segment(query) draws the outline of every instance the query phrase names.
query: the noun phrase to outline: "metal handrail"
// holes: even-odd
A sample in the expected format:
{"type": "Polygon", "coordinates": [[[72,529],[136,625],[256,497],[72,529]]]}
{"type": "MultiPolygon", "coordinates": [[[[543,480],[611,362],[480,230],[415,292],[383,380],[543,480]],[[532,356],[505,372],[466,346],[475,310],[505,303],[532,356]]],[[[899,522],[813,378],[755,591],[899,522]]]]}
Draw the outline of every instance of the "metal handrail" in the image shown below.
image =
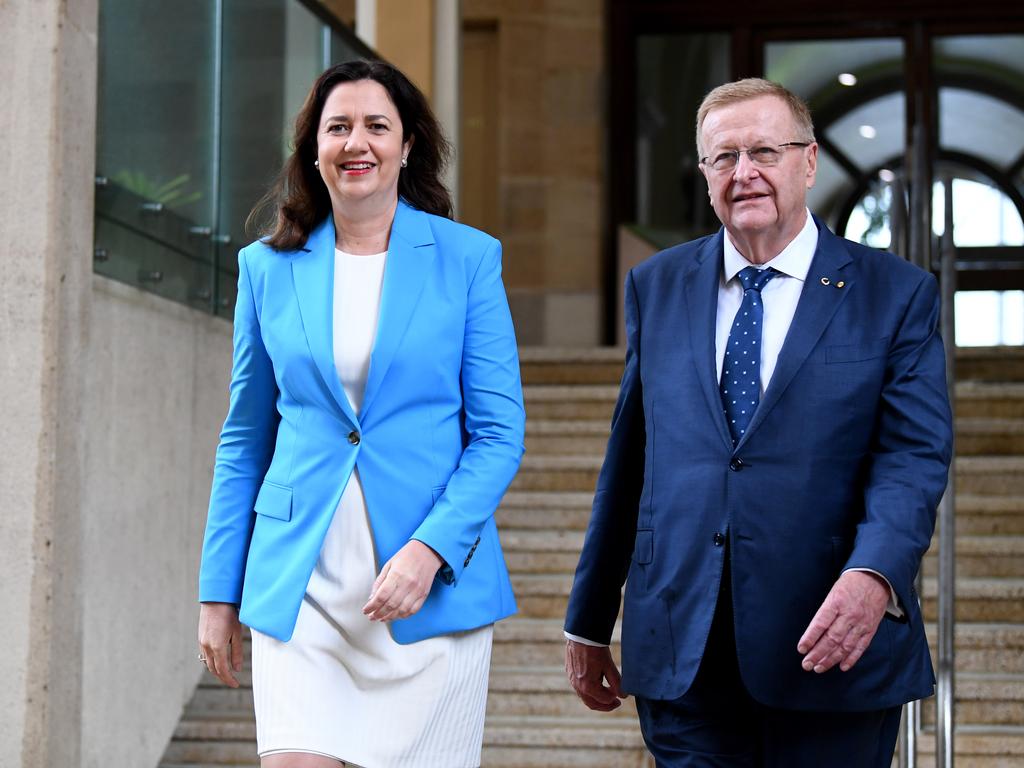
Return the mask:
{"type": "MultiPolygon", "coordinates": [[[[935,757],[937,768],[954,768],[955,710],[955,471],[952,471],[938,510],[938,571],[937,586],[938,626],[935,757]]],[[[932,266],[929,250],[931,243],[929,214],[930,192],[925,173],[922,134],[919,125],[913,131],[910,215],[903,219],[903,199],[898,187],[894,188],[892,198],[897,220],[904,219],[909,222],[908,253],[902,254],[911,262],[930,270],[932,266]]],[[[939,262],[941,301],[940,328],[946,352],[946,378],[951,407],[955,409],[955,328],[956,254],[953,236],[952,176],[943,180],[945,190],[944,231],[941,241],[939,262]]],[[[899,764],[901,768],[916,768],[920,727],[920,701],[914,701],[905,706],[899,744],[899,764]]],[[[917,577],[918,595],[923,594],[920,572],[917,577]]],[[[896,247],[902,250],[902,242],[894,242],[896,247]]]]}

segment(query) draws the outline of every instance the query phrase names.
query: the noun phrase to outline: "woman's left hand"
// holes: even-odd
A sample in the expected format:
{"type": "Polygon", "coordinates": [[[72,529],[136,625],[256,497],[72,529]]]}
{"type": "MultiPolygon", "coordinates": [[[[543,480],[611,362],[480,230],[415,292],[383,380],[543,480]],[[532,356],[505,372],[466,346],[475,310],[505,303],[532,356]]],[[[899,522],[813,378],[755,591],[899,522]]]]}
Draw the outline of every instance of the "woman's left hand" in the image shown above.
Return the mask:
{"type": "Polygon", "coordinates": [[[405,618],[414,614],[421,608],[429,593],[436,573],[443,563],[443,559],[431,548],[418,540],[409,540],[383,567],[373,586],[369,599],[362,611],[370,620],[387,621],[405,618]]]}

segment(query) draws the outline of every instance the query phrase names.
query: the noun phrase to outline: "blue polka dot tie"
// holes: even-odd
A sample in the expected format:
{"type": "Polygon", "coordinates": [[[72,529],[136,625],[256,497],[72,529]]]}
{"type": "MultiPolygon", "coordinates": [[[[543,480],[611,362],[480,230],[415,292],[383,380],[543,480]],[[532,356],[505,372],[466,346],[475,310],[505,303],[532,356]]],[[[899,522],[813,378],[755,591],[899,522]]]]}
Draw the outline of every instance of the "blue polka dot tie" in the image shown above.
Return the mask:
{"type": "Polygon", "coordinates": [[[730,331],[724,358],[720,388],[724,411],[734,446],[742,439],[758,404],[760,391],[760,350],[762,334],[763,308],[760,290],[779,272],[771,268],[760,270],[751,266],[741,270],[738,275],[744,290],[744,296],[730,331]]]}

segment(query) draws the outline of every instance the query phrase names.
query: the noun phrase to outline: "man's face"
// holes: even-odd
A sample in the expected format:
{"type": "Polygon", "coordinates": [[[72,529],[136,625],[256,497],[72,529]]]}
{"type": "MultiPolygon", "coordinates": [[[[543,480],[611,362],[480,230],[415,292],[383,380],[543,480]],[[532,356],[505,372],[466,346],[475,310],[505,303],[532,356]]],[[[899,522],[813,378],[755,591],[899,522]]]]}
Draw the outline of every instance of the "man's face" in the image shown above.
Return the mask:
{"type": "Polygon", "coordinates": [[[701,132],[702,154],[710,160],[700,166],[707,180],[711,202],[716,214],[734,238],[781,237],[786,242],[796,235],[803,224],[807,190],[815,183],[817,145],[784,148],[775,166],[758,165],[745,154],[741,153],[735,167],[717,172],[710,164],[712,159],[723,152],[768,147],[805,139],[798,132],[792,115],[785,102],[774,96],[762,96],[715,109],[706,115],[701,132]]]}

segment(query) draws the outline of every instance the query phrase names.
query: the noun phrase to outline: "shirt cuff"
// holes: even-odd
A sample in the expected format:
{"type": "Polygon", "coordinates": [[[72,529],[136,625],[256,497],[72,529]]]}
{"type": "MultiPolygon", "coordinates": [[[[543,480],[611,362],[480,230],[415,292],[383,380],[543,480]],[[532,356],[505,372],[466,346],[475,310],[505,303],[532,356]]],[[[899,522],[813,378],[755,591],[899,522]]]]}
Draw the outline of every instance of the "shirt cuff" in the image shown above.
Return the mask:
{"type": "Polygon", "coordinates": [[[564,635],[566,639],[585,645],[595,647],[608,647],[607,644],[596,642],[564,631],[564,635]]]}
{"type": "Polygon", "coordinates": [[[898,598],[890,582],[884,575],[877,571],[872,569],[859,567],[847,569],[850,571],[855,571],[869,573],[873,574],[881,578],[889,588],[890,594],[890,599],[889,604],[886,609],[886,613],[896,618],[903,618],[904,612],[898,603],[898,598]]]}

